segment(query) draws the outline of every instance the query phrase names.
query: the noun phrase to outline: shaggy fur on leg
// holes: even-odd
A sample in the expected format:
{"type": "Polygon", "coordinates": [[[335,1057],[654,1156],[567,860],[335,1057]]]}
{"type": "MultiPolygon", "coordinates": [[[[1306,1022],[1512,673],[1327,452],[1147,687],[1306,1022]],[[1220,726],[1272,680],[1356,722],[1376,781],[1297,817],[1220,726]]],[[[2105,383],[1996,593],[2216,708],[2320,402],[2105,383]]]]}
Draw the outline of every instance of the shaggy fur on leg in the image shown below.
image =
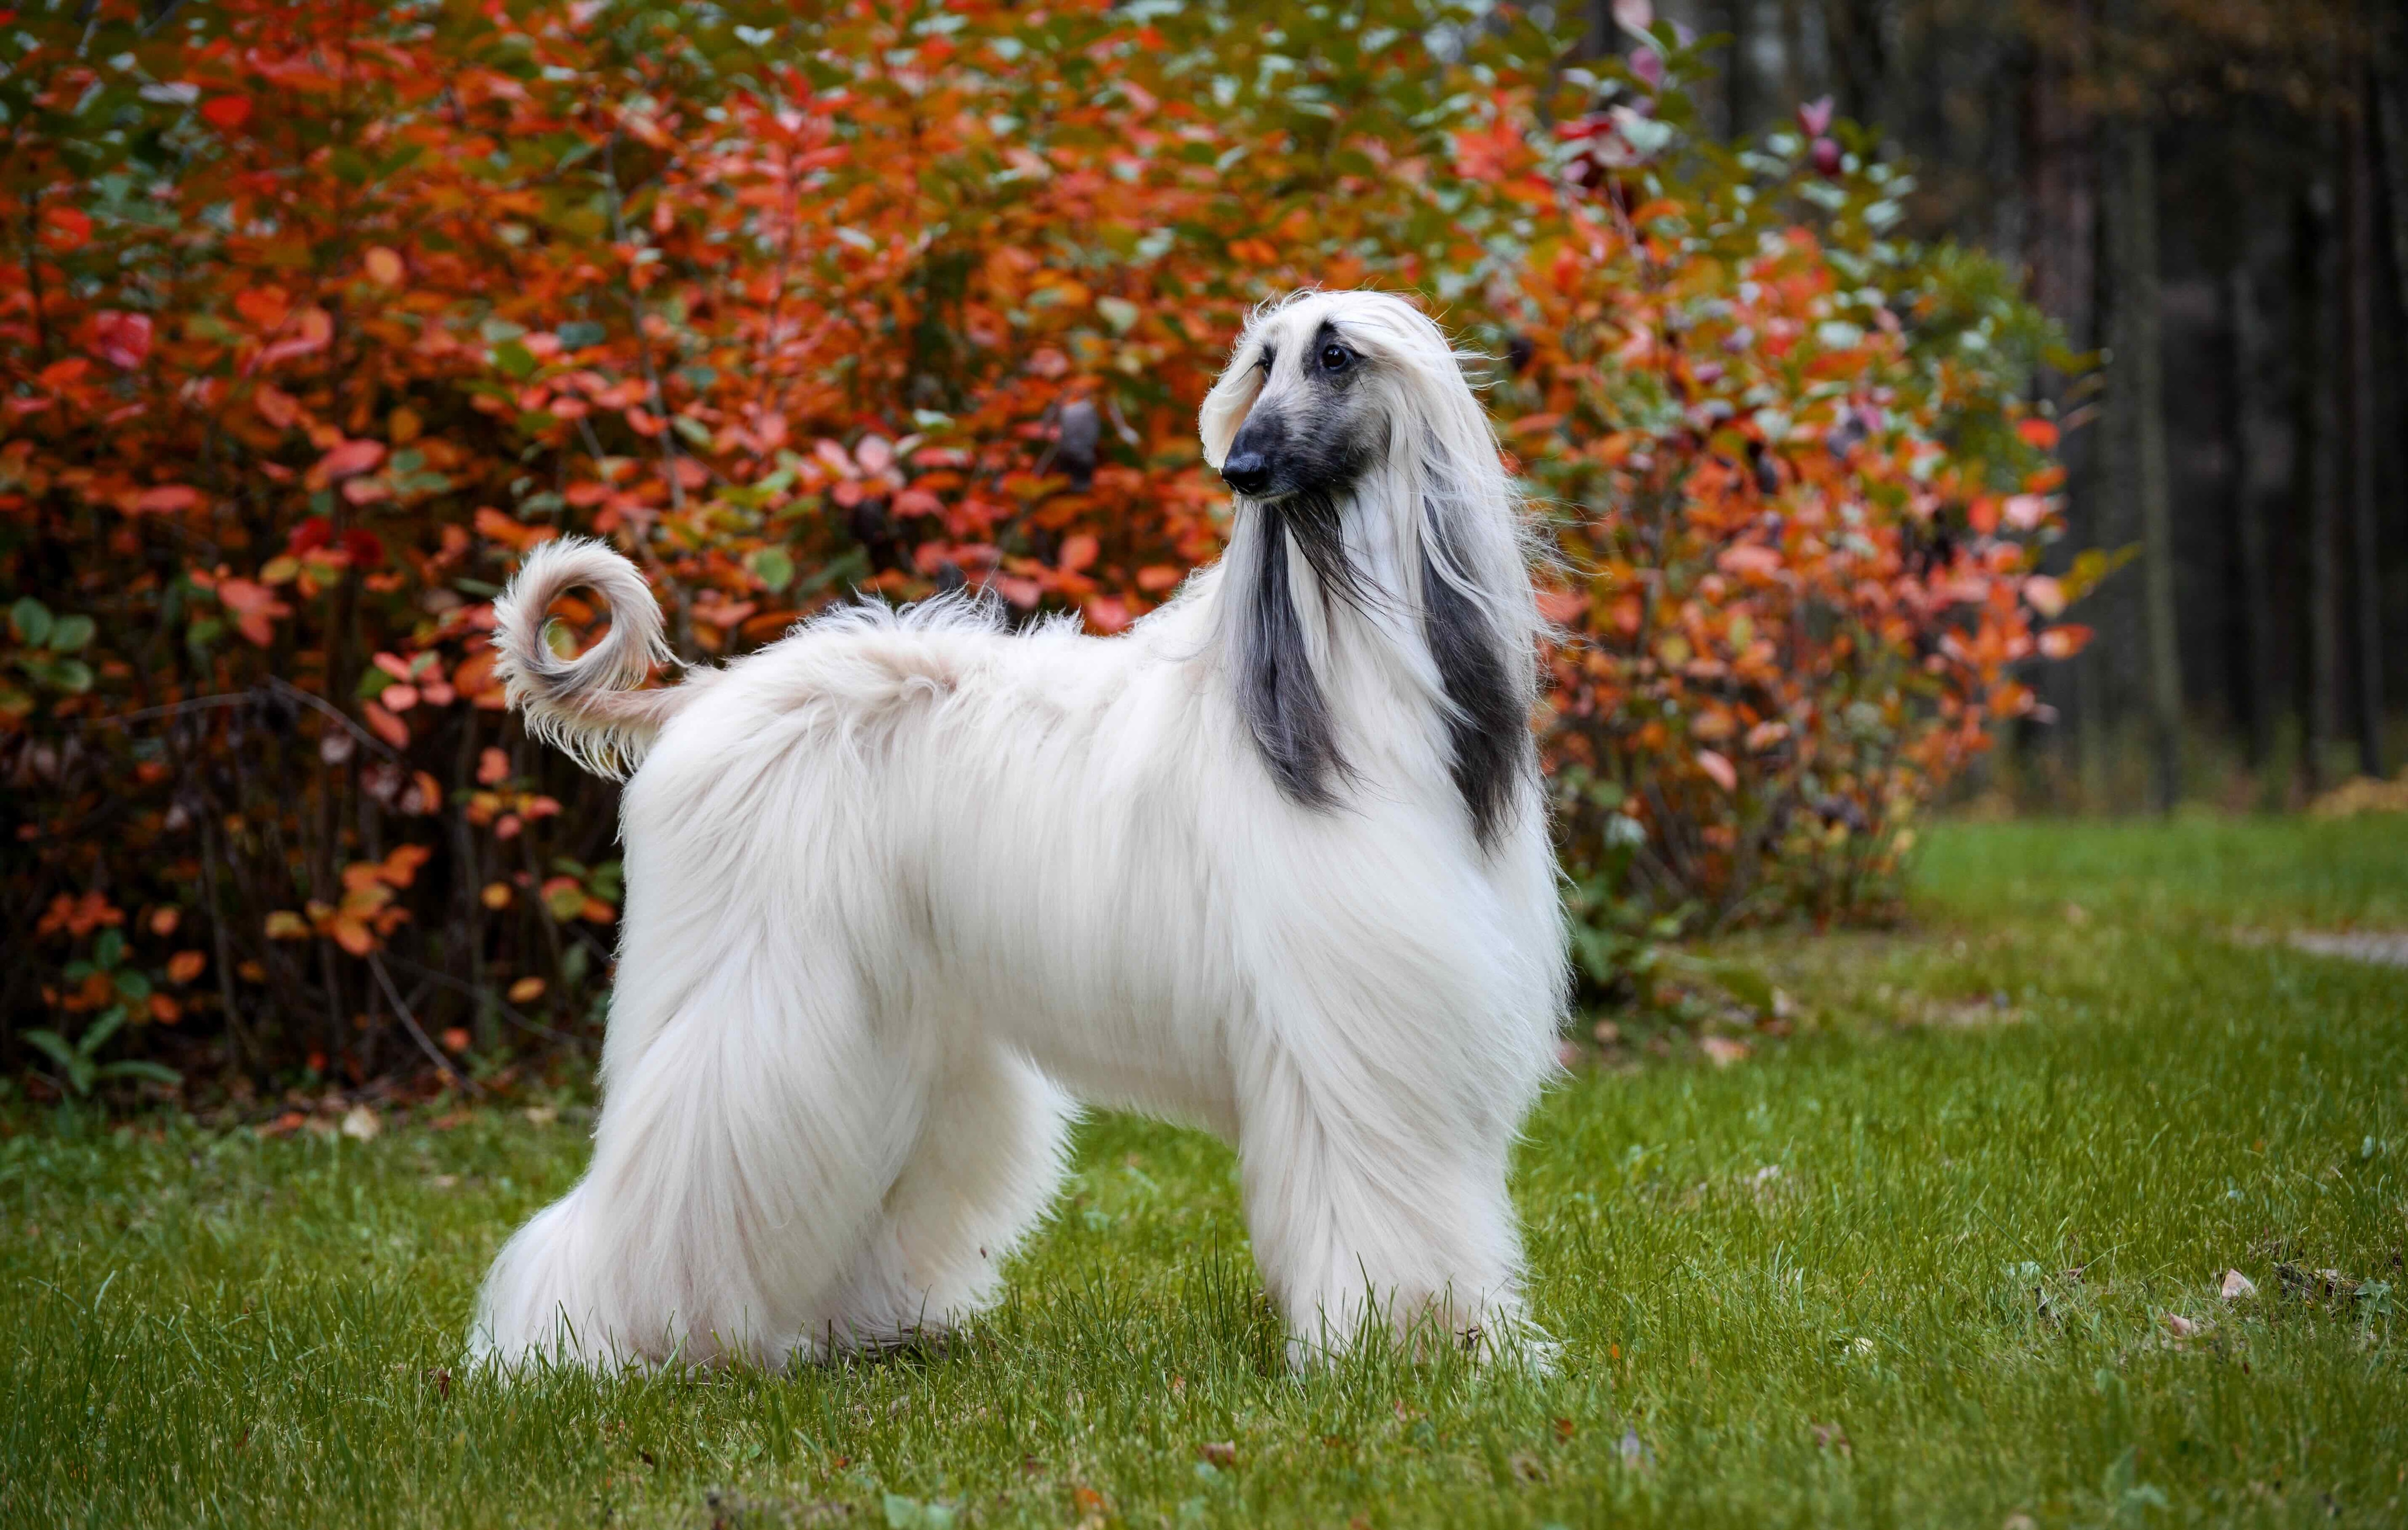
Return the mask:
{"type": "Polygon", "coordinates": [[[1505,1184],[1511,1144],[1553,1064],[1565,946],[1530,733],[1537,617],[1519,510],[1488,425],[1440,329],[1408,303],[1382,294],[1303,294],[1257,314],[1202,410],[1204,452],[1238,492],[1228,554],[1122,637],[1091,639],[1061,620],[1012,634],[977,599],[834,611],[769,647],[664,690],[630,690],[658,651],[659,613],[636,570],[598,543],[564,540],[537,549],[496,610],[500,662],[529,724],[596,769],[624,773],[626,902],[592,1165],[582,1182],[509,1241],[483,1287],[471,1347],[505,1362],[819,1357],[943,1326],[992,1298],[999,1263],[1054,1197],[1073,1100],[1196,1123],[1238,1146],[1254,1249],[1303,1361],[1365,1332],[1523,1335],[1520,1238],[1505,1184]],[[598,591],[613,614],[611,637],[582,659],[561,661],[540,641],[547,606],[573,585],[598,591]]]}

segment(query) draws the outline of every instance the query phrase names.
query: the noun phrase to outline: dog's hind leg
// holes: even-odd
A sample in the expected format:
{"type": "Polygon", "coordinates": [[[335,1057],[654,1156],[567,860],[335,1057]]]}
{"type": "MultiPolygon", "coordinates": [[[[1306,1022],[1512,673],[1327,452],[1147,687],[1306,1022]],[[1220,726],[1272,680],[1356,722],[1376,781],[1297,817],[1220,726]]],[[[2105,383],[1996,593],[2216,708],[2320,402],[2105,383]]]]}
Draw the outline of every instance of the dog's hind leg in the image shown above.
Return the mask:
{"type": "Polygon", "coordinates": [[[802,1338],[818,1355],[940,1333],[992,1303],[1002,1263],[1025,1233],[1041,1219],[1058,1191],[1072,1103],[1043,1074],[1016,1054],[981,1047],[952,1061],[927,1094],[918,1140],[838,1293],[802,1338]]]}
{"type": "Polygon", "coordinates": [[[639,1052],[612,1066],[588,1174],[569,1194],[522,1229],[496,1261],[480,1302],[474,1349],[508,1362],[553,1353],[585,1364],[743,1357],[781,1364],[802,1323],[852,1266],[919,1133],[922,1093],[909,1061],[877,1041],[853,981],[802,970],[793,954],[722,952],[711,979],[684,999],[639,1052]]]}

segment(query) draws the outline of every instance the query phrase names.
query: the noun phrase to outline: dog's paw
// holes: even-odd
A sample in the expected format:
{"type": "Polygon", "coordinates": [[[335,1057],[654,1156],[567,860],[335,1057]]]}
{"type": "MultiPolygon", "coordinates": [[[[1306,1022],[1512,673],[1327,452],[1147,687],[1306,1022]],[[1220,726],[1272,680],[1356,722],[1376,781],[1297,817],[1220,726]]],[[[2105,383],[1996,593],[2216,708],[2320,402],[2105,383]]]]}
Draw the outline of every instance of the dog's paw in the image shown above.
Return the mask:
{"type": "Polygon", "coordinates": [[[1509,1371],[1541,1379],[1556,1376],[1562,1365],[1563,1345],[1526,1320],[1511,1319],[1467,1330],[1460,1336],[1464,1350],[1477,1367],[1485,1370],[1509,1371]]]}

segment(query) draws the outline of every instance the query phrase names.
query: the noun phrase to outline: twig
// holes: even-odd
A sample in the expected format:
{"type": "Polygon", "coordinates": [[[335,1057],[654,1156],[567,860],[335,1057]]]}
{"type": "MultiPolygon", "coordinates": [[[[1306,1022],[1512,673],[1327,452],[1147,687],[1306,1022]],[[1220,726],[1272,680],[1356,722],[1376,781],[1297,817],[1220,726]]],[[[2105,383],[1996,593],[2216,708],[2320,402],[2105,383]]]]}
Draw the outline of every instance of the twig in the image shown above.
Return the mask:
{"type": "Polygon", "coordinates": [[[392,1003],[406,1028],[422,1050],[447,1078],[464,1087],[472,1094],[483,1092],[482,1087],[457,1069],[439,1050],[420,1025],[399,992],[380,955],[372,951],[368,955],[368,963],[388,1001],[392,1003]]]}
{"type": "Polygon", "coordinates": [[[491,1002],[503,1018],[524,1030],[556,1043],[579,1046],[581,1039],[526,1018],[513,1007],[480,989],[433,968],[394,954],[389,960],[424,979],[482,1002],[491,1002]]]}
{"type": "Polygon", "coordinates": [[[268,683],[271,687],[317,710],[351,734],[356,741],[380,752],[390,758],[399,760],[402,757],[399,752],[366,729],[327,700],[303,689],[279,676],[270,678],[268,683]]]}

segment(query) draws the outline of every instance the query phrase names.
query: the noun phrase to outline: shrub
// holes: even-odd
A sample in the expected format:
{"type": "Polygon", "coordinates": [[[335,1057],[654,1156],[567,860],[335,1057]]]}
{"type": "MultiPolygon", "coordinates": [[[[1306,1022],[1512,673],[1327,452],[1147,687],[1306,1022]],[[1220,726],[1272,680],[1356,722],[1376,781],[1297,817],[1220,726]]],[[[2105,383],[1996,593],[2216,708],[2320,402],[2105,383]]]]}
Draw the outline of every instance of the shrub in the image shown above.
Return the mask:
{"type": "Polygon", "coordinates": [[[2003,422],[2013,376],[1948,332],[2007,331],[2017,307],[1939,257],[1853,236],[1879,194],[1870,170],[1818,180],[1788,157],[1745,162],[1682,135],[1679,94],[1555,76],[1544,35],[1401,3],[1263,26],[1226,7],[833,6],[799,21],[768,5],[677,10],[574,0],[340,9],[235,0],[189,16],[112,4],[21,16],[10,40],[0,335],[8,428],[0,451],[0,769],[9,781],[7,913],[30,948],[3,980],[9,1028],[65,1088],[95,1086],[111,1057],[216,1060],[238,1076],[470,1068],[598,1025],[617,903],[613,790],[525,743],[491,678],[489,600],[526,545],[570,529],[611,537],[652,574],[687,661],[742,650],[853,587],[902,599],[968,582],[1117,630],[1217,550],[1226,509],[1193,444],[1193,409],[1249,303],[1304,281],[1412,287],[1527,359],[1498,389],[1533,482],[1551,496],[1573,568],[1552,742],[1571,860],[1598,929],[1612,908],[1698,901],[1722,915],[1851,907],[1894,864],[1906,806],[2015,708],[2021,543],[1998,538],[2049,485],[2002,499],[1994,479],[2034,468],[2003,422]],[[1452,25],[1443,69],[1424,41],[1452,25]]]}
{"type": "Polygon", "coordinates": [[[1680,79],[1697,61],[1666,26],[1627,65],[1573,82],[1588,100],[1519,173],[1583,188],[1527,253],[1510,299],[1528,375],[1503,395],[1523,415],[1506,426],[1531,482],[1547,496],[1574,583],[1560,610],[1575,639],[1558,651],[1549,755],[1590,975],[1610,982],[1627,955],[1627,933],[1798,913],[1822,919],[1882,907],[1894,894],[1918,806],[2037,698],[2014,673],[2026,660],[2077,652],[2087,630],[2046,624],[2104,570],[2094,556],[2071,580],[2034,576],[2041,544],[2062,530],[2055,427],[2016,402],[2048,329],[1988,259],[1893,237],[1910,180],[1822,104],[1800,108],[1799,128],[1737,150],[1698,140],[1680,79]]]}

